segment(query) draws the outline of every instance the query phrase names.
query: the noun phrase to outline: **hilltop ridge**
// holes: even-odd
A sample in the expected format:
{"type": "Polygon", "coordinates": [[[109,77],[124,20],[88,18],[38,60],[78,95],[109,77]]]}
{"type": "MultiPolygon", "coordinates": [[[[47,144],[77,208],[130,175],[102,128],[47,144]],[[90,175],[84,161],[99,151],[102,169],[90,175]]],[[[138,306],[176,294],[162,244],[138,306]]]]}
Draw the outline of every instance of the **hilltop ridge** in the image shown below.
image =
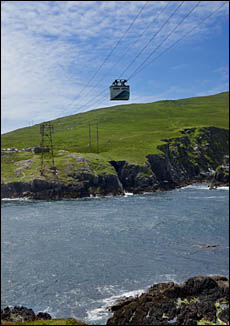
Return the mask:
{"type": "MultiPolygon", "coordinates": [[[[124,104],[106,108],[103,108],[56,119],[51,121],[54,129],[53,140],[54,150],[56,154],[58,150],[64,150],[86,154],[91,153],[97,154],[96,124],[98,123],[99,141],[99,155],[106,160],[118,159],[119,160],[124,159],[134,163],[142,163],[146,161],[146,155],[153,153],[159,153],[157,146],[161,144],[161,139],[176,137],[180,135],[180,131],[186,128],[215,126],[228,129],[228,118],[229,96],[228,91],[214,95],[174,100],[163,100],[151,103],[139,104],[124,104]],[[91,149],[89,143],[89,123],[91,126],[91,149]]],[[[39,145],[41,140],[40,129],[40,125],[38,124],[33,126],[19,129],[2,135],[2,141],[1,148],[15,147],[20,148],[39,145]]]]}
{"type": "MultiPolygon", "coordinates": [[[[171,189],[181,185],[195,181],[213,178],[217,168],[225,173],[220,179],[228,183],[228,168],[221,169],[220,165],[228,161],[229,149],[228,112],[229,92],[204,97],[162,101],[152,103],[123,105],[91,111],[53,120],[54,131],[53,136],[55,173],[49,166],[50,162],[46,162],[45,175],[40,175],[41,163],[41,154],[32,152],[2,153],[2,170],[1,179],[3,196],[31,196],[38,199],[54,198],[73,198],[93,195],[115,195],[122,194],[126,191],[141,192],[171,189]],[[89,124],[91,137],[89,137],[89,124]]],[[[2,148],[11,147],[23,148],[40,144],[40,124],[20,129],[2,136],[2,148]]]]}

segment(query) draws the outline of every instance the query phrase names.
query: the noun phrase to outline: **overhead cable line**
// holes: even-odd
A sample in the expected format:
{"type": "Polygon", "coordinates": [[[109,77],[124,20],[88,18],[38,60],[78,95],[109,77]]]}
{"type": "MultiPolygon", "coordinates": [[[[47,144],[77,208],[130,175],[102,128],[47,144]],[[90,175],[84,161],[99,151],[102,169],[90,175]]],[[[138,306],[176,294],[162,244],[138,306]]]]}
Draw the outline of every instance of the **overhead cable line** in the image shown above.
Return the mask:
{"type": "Polygon", "coordinates": [[[99,67],[95,72],[91,78],[85,86],[83,86],[79,93],[73,100],[70,105],[75,101],[77,97],[83,93],[85,88],[89,86],[90,84],[94,79],[103,66],[112,54],[129,31],[137,19],[138,18],[145,7],[147,5],[148,1],[146,1],[139,11],[137,15],[136,15],[134,19],[123,34],[122,35],[119,40],[118,40],[116,44],[105,58],[104,60],[99,67]]]}
{"type": "Polygon", "coordinates": [[[183,4],[186,1],[182,1],[176,8],[173,12],[168,18],[162,25],[159,29],[147,43],[139,52],[128,66],[121,74],[119,78],[121,78],[129,68],[129,67],[133,65],[133,64],[136,60],[142,53],[150,44],[161,31],[164,27],[169,21],[176,13],[183,4]]]}
{"type": "MultiPolygon", "coordinates": [[[[199,23],[192,28],[191,30],[176,41],[163,51],[156,57],[150,62],[145,65],[141,67],[140,67],[139,71],[135,70],[135,75],[133,72],[132,77],[132,78],[137,74],[140,72],[150,64],[156,60],[165,53],[174,47],[174,46],[187,37],[197,28],[200,26],[218,11],[225,5],[229,2],[224,2],[217,8],[206,17],[199,23]]],[[[106,86],[106,88],[90,101],[83,106],[83,107],[96,98],[97,98],[106,91],[107,91],[108,88],[106,86]]],[[[100,100],[96,102],[96,106],[97,105],[102,101],[100,100]]],[[[103,98],[101,96],[101,99],[105,100],[104,99],[104,95],[103,98]]],[[[195,9],[194,7],[193,10],[195,9]]]]}
{"type": "MultiPolygon", "coordinates": [[[[149,28],[156,20],[159,16],[159,15],[163,13],[169,5],[170,1],[168,1],[166,5],[163,7],[162,11],[158,11],[158,12],[157,16],[154,16],[150,23],[138,37],[139,38],[141,38],[146,32],[149,28]]],[[[127,46],[125,49],[125,52],[120,56],[119,56],[117,61],[113,66],[113,70],[117,65],[119,63],[120,63],[122,58],[126,56],[127,52],[131,49],[127,46]]],[[[103,79],[105,74],[96,82],[98,83],[103,79]]],[[[136,40],[132,41],[133,42],[136,40]]]]}
{"type": "MultiPolygon", "coordinates": [[[[143,49],[139,52],[138,57],[143,51],[155,37],[163,28],[175,14],[179,9],[185,1],[182,1],[176,8],[173,12],[168,18],[165,23],[162,24],[160,28],[155,35],[151,39],[143,49]]],[[[135,21],[138,16],[139,16],[141,12],[144,8],[147,2],[146,2],[144,6],[141,11],[140,11],[131,25],[129,26],[128,30],[126,30],[125,34],[127,34],[127,31],[130,30],[131,27],[135,21]]],[[[94,98],[90,100],[86,103],[83,105],[79,107],[79,110],[83,108],[83,107],[87,105],[93,100],[95,100],[95,96],[94,98]]],[[[169,3],[169,1],[166,6],[163,8],[166,9],[168,7],[169,3]]],[[[126,71],[129,67],[130,65],[124,70],[126,71]]],[[[102,93],[103,93],[106,91],[104,90],[102,93]]],[[[97,96],[98,97],[101,93],[97,96]]],[[[118,43],[120,41],[119,39],[118,43]]],[[[100,81],[102,79],[101,77],[100,81]]],[[[133,63],[135,60],[132,62],[133,63]]]]}
{"type": "MultiPolygon", "coordinates": [[[[168,18],[161,26],[159,29],[145,46],[145,47],[138,53],[138,57],[143,51],[150,43],[155,37],[164,27],[169,21],[176,13],[183,4],[186,1],[182,1],[176,8],[168,18]]],[[[93,101],[91,100],[95,100],[95,97],[93,98],[86,103],[80,107],[79,108],[78,110],[80,110],[87,105],[93,101]]],[[[97,96],[96,97],[96,98],[100,96],[101,94],[106,93],[104,92],[108,89],[107,88],[105,89],[97,96]]],[[[130,65],[124,70],[126,71],[129,67],[130,65]]],[[[131,64],[135,61],[134,59],[131,64]]],[[[137,56],[135,57],[136,59],[137,57],[137,56]]],[[[167,5],[166,6],[167,8],[167,5]]]]}
{"type": "Polygon", "coordinates": [[[95,102],[95,99],[99,97],[100,96],[106,92],[104,91],[108,91],[108,87],[104,88],[106,89],[102,89],[104,90],[102,91],[97,95],[93,97],[87,102],[83,105],[78,108],[78,112],[79,113],[83,112],[81,111],[79,111],[80,110],[85,107],[85,106],[89,104],[93,101],[95,102]]]}
{"type": "Polygon", "coordinates": [[[140,69],[138,73],[142,71],[144,69],[150,64],[160,57],[164,54],[171,49],[182,40],[184,39],[190,34],[197,28],[201,25],[208,19],[213,15],[225,5],[229,2],[225,2],[216,9],[212,12],[204,19],[198,24],[193,27],[189,32],[185,34],[180,38],[176,41],[170,46],[160,53],[160,54],[147,64],[140,69]]]}
{"type": "Polygon", "coordinates": [[[168,37],[164,38],[162,42],[155,48],[154,49],[147,57],[136,69],[128,78],[127,80],[130,80],[137,72],[145,63],[156,51],[161,45],[167,41],[169,37],[173,34],[189,15],[197,8],[201,1],[199,1],[186,15],[175,27],[167,36],[168,37]]]}

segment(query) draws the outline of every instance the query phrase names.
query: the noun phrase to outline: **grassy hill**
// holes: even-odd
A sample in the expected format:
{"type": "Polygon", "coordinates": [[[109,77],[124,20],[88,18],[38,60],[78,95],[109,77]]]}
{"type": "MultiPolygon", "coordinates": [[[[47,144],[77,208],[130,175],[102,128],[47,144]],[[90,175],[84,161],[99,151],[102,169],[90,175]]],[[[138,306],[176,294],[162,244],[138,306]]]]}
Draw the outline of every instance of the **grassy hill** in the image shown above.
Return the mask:
{"type": "MultiPolygon", "coordinates": [[[[228,119],[229,115],[228,109],[229,105],[229,93],[226,92],[215,95],[177,100],[167,100],[144,104],[137,104],[119,105],[112,107],[99,109],[66,117],[53,120],[52,124],[54,128],[53,139],[55,161],[55,165],[64,166],[67,160],[71,163],[72,158],[71,153],[77,153],[97,169],[98,161],[101,171],[110,167],[106,164],[110,160],[125,160],[131,163],[144,164],[146,155],[152,153],[158,153],[157,145],[162,144],[162,139],[177,137],[182,135],[178,132],[186,128],[212,126],[229,129],[229,123],[228,119]],[[96,129],[97,122],[99,133],[99,154],[97,154],[96,129]],[[89,122],[91,125],[92,149],[90,152],[89,141],[89,122]]],[[[2,139],[1,148],[15,147],[19,149],[36,145],[40,145],[41,136],[40,133],[40,125],[19,129],[2,135],[2,139]]],[[[4,169],[9,175],[11,170],[10,163],[17,161],[33,158],[32,163],[36,169],[39,168],[40,161],[39,156],[31,153],[12,153],[3,157],[3,164],[7,163],[8,167],[4,169]]]]}

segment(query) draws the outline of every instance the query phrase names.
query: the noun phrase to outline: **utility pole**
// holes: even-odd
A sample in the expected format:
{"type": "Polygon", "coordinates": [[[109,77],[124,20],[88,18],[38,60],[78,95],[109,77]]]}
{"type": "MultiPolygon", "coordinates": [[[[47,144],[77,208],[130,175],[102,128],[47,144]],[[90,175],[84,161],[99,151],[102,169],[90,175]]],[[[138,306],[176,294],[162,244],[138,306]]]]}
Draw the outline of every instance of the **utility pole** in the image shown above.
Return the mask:
{"type": "MultiPolygon", "coordinates": [[[[30,138],[31,148],[34,146],[31,144],[33,144],[32,139],[32,132],[30,132],[30,138]]],[[[33,119],[31,123],[31,129],[33,125],[33,119]]]]}
{"type": "Polygon", "coordinates": [[[91,135],[91,125],[89,122],[89,148],[90,152],[92,152],[92,148],[91,135]]]}
{"type": "Polygon", "coordinates": [[[48,168],[48,167],[44,165],[47,164],[48,165],[51,158],[51,167],[49,167],[54,173],[56,172],[56,168],[54,165],[54,161],[53,148],[52,139],[53,127],[50,122],[45,122],[47,123],[42,123],[40,126],[41,141],[40,145],[41,151],[41,166],[40,173],[43,177],[45,174],[45,169],[48,168]],[[45,160],[46,158],[46,162],[45,160]]]}
{"type": "Polygon", "coordinates": [[[96,124],[97,132],[97,153],[99,153],[99,136],[98,127],[98,123],[96,124]]]}

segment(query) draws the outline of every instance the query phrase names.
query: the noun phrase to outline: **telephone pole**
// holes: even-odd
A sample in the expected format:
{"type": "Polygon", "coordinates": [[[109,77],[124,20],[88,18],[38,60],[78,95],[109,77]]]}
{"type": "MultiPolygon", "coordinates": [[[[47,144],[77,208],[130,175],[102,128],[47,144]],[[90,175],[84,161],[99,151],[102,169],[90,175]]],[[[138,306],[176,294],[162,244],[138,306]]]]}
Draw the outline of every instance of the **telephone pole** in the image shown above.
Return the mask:
{"type": "Polygon", "coordinates": [[[97,132],[97,153],[99,153],[99,136],[98,127],[98,123],[96,124],[97,132]]]}
{"type": "Polygon", "coordinates": [[[54,174],[56,172],[56,168],[54,165],[54,161],[53,148],[52,139],[53,127],[50,122],[45,122],[40,125],[41,143],[40,142],[41,154],[41,166],[40,173],[43,177],[47,168],[52,170],[54,174]],[[51,162],[51,167],[46,166],[48,165],[50,166],[50,165],[51,162]]]}
{"type": "Polygon", "coordinates": [[[89,148],[90,152],[92,152],[92,148],[91,135],[91,125],[89,122],[89,148]]]}

